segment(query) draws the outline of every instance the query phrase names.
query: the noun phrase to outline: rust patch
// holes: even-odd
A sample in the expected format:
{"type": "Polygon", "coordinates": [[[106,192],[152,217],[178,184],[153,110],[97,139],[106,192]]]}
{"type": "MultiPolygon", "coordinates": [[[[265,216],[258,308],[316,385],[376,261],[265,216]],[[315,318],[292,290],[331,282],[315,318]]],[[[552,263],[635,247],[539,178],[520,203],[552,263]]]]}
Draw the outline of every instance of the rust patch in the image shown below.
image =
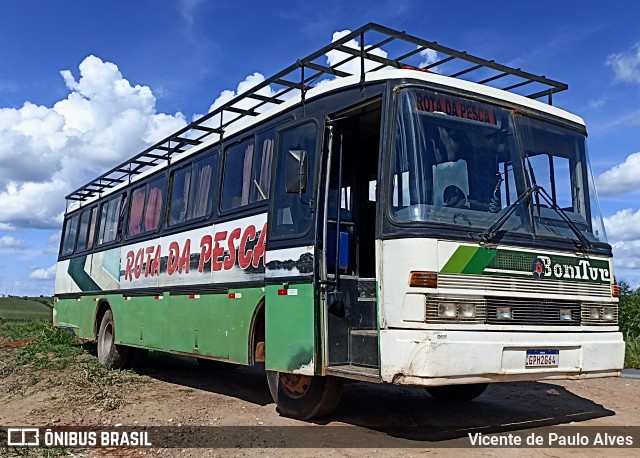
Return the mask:
{"type": "Polygon", "coordinates": [[[265,362],[265,342],[262,341],[257,343],[255,353],[255,361],[258,362],[265,362]]]}
{"type": "Polygon", "coordinates": [[[0,348],[11,348],[24,347],[32,343],[32,340],[24,339],[26,340],[11,341],[4,343],[0,345],[0,348]]]}

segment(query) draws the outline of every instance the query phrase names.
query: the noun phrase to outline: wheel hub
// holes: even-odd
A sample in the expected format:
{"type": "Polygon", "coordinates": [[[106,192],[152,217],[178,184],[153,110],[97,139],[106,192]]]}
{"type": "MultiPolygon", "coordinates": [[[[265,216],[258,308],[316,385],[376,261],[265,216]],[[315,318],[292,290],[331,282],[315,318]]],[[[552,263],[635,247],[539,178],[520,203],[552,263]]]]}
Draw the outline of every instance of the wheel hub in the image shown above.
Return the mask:
{"type": "Polygon", "coordinates": [[[309,376],[297,374],[280,373],[279,377],[281,386],[288,392],[296,396],[300,396],[304,395],[309,387],[311,381],[311,377],[309,376]]]}

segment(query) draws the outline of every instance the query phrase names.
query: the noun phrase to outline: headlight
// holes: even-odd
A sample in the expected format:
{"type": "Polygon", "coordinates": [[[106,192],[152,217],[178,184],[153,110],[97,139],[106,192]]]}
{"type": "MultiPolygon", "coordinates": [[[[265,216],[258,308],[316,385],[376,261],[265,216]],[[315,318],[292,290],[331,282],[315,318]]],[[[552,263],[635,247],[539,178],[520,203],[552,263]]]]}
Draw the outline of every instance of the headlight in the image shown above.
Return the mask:
{"type": "Polygon", "coordinates": [[[589,310],[589,318],[593,320],[599,320],[600,318],[600,309],[597,307],[591,307],[589,310]]]}
{"type": "Polygon", "coordinates": [[[606,321],[611,321],[615,319],[615,308],[613,307],[603,307],[602,310],[602,316],[601,318],[606,321]]]}
{"type": "Polygon", "coordinates": [[[458,303],[458,317],[464,319],[470,319],[475,318],[476,314],[476,308],[475,304],[469,303],[458,303]]]}
{"type": "Polygon", "coordinates": [[[512,312],[511,307],[497,307],[496,310],[496,318],[499,320],[511,320],[512,318],[512,312]]]}
{"type": "Polygon", "coordinates": [[[572,319],[572,313],[571,309],[560,309],[560,321],[571,321],[572,319]]]}
{"type": "Polygon", "coordinates": [[[454,302],[440,302],[438,306],[438,317],[446,319],[455,319],[457,316],[457,304],[454,302]]]}

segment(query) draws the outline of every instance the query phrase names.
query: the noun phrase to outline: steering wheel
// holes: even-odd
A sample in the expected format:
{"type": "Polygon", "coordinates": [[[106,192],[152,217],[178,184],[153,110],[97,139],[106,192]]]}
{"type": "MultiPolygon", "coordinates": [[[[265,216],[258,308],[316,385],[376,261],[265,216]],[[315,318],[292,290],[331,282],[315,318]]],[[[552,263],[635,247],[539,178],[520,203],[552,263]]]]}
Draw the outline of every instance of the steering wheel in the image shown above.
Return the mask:
{"type": "Polygon", "coordinates": [[[461,223],[457,221],[460,219],[465,222],[470,226],[472,225],[470,219],[469,221],[468,217],[461,213],[455,213],[453,217],[453,220],[454,224],[461,224],[461,223]]]}

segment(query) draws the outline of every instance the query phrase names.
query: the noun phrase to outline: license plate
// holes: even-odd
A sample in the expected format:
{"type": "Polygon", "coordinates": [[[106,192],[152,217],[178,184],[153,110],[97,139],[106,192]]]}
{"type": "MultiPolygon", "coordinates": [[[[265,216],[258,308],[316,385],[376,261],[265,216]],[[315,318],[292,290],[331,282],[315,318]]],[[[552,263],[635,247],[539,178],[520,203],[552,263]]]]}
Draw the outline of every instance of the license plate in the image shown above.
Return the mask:
{"type": "Polygon", "coordinates": [[[544,349],[542,350],[526,350],[526,367],[557,367],[559,364],[559,350],[544,349]]]}

